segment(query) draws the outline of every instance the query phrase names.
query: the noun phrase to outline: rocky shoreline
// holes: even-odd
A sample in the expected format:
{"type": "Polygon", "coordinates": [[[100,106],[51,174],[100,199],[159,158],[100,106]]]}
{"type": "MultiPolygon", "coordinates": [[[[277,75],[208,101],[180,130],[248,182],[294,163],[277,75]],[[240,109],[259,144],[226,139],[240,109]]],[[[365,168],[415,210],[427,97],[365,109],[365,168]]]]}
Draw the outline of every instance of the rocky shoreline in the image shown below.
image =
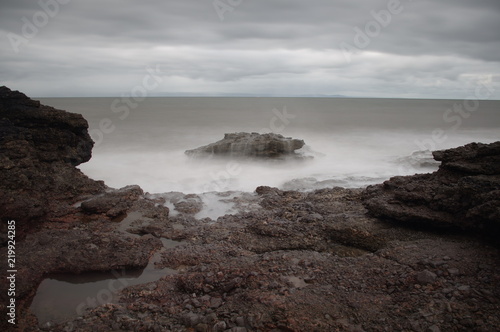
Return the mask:
{"type": "MultiPolygon", "coordinates": [[[[362,189],[329,188],[309,192],[285,191],[268,187],[257,187],[255,193],[216,193],[217,200],[231,205],[236,212],[214,219],[197,217],[203,206],[200,195],[149,195],[136,185],[115,190],[87,177],[74,167],[90,159],[92,145],[85,120],[80,116],[41,105],[20,93],[1,87],[0,92],[0,216],[2,220],[2,234],[7,234],[7,220],[16,220],[16,286],[17,324],[13,326],[3,319],[0,324],[1,330],[40,331],[429,331],[496,331],[500,329],[500,256],[497,242],[500,207],[499,143],[476,144],[434,153],[434,158],[442,163],[436,173],[394,178],[383,184],[362,189]],[[40,281],[54,273],[80,274],[90,271],[131,270],[144,268],[154,255],[157,269],[168,268],[178,271],[151,282],[127,287],[117,292],[120,301],[100,305],[78,314],[72,320],[41,326],[29,308],[40,281]],[[161,242],[166,239],[182,241],[181,245],[166,248],[161,242]]],[[[9,297],[2,291],[0,306],[5,313],[9,297]]],[[[3,268],[0,285],[7,290],[8,282],[3,268]]],[[[2,253],[7,257],[7,238],[2,238],[2,253]]]]}

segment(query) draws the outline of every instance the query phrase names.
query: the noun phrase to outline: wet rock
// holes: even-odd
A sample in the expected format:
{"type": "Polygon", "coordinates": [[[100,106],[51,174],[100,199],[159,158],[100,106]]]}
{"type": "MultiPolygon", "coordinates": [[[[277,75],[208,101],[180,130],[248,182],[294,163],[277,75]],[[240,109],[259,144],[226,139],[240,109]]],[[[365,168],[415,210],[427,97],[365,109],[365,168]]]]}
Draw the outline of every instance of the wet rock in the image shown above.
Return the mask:
{"type": "Polygon", "coordinates": [[[490,144],[472,143],[458,148],[441,151],[437,151],[433,153],[435,159],[442,162],[438,171],[431,174],[423,174],[401,177],[394,177],[380,185],[370,186],[364,191],[364,204],[371,214],[380,217],[388,218],[402,222],[408,222],[443,228],[457,228],[497,233],[500,229],[500,141],[490,144]]]}
{"type": "Polygon", "coordinates": [[[43,276],[52,273],[81,273],[87,271],[109,271],[114,269],[119,271],[123,268],[142,268],[147,265],[151,252],[161,247],[161,241],[151,236],[146,236],[136,239],[124,238],[118,234],[98,234],[81,230],[44,230],[27,236],[25,241],[18,244],[17,249],[19,266],[29,266],[36,267],[36,269],[21,269],[18,274],[19,278],[17,293],[20,297],[30,293],[33,287],[40,282],[43,276]]]}
{"type": "Polygon", "coordinates": [[[195,214],[199,212],[203,209],[203,202],[201,198],[197,195],[193,194],[189,194],[178,200],[177,200],[173,203],[175,207],[175,211],[176,210],[182,213],[189,214],[195,214]]]}
{"type": "Polygon", "coordinates": [[[81,208],[84,213],[91,214],[101,214],[103,213],[110,217],[116,217],[125,213],[127,209],[131,207],[134,202],[140,198],[144,193],[140,187],[136,185],[132,185],[117,190],[113,190],[102,195],[94,197],[81,203],[81,208]]]}
{"type": "Polygon", "coordinates": [[[186,154],[193,156],[213,155],[230,156],[243,156],[252,157],[275,158],[294,154],[296,150],[302,148],[305,144],[303,140],[287,138],[279,134],[269,133],[270,134],[247,133],[235,133],[225,134],[224,139],[214,143],[195,149],[186,151],[186,154]]]}

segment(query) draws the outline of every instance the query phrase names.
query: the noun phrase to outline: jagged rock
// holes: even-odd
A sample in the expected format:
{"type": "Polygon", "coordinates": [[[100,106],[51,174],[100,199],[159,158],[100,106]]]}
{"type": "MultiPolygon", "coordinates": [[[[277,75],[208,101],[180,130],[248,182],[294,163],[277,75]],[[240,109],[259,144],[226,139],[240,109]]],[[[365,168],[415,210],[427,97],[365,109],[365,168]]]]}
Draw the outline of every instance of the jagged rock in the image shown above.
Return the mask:
{"type": "Polygon", "coordinates": [[[175,202],[174,203],[175,210],[182,213],[191,214],[195,214],[201,211],[203,207],[203,202],[201,198],[197,195],[193,194],[188,194],[190,195],[186,195],[181,199],[175,202]]]}
{"type": "Polygon", "coordinates": [[[434,273],[427,270],[426,270],[419,272],[416,276],[416,280],[418,283],[423,285],[430,284],[434,283],[437,277],[438,276],[434,273]]]}
{"type": "Polygon", "coordinates": [[[0,133],[2,160],[2,164],[7,163],[6,159],[16,162],[20,159],[26,159],[45,162],[62,161],[75,166],[90,160],[93,143],[88,133],[88,124],[82,115],[55,109],[48,106],[41,105],[39,101],[32,100],[25,95],[17,91],[12,91],[6,87],[0,87],[0,133]]]}
{"type": "Polygon", "coordinates": [[[279,134],[270,133],[266,134],[248,133],[233,133],[225,134],[224,139],[214,143],[195,149],[186,151],[187,155],[195,156],[212,155],[235,156],[246,156],[252,157],[275,158],[294,154],[296,150],[302,148],[305,144],[303,140],[287,138],[279,134]]]}
{"type": "Polygon", "coordinates": [[[466,229],[475,229],[498,230],[500,226],[500,142],[488,144],[473,143],[460,147],[433,153],[434,158],[442,163],[438,171],[431,174],[422,174],[411,176],[395,177],[381,184],[368,187],[364,193],[364,206],[375,216],[384,217],[404,222],[424,223],[428,225],[441,226],[451,226],[466,229]]]}
{"type": "Polygon", "coordinates": [[[431,151],[425,150],[427,151],[414,151],[411,155],[403,157],[397,159],[398,164],[403,165],[406,167],[416,168],[420,169],[424,168],[429,169],[435,169],[440,165],[439,161],[435,160],[431,151]]]}
{"type": "Polygon", "coordinates": [[[0,87],[0,220],[15,219],[21,232],[27,223],[45,217],[59,217],[65,214],[66,207],[61,205],[60,201],[66,201],[67,205],[76,202],[78,196],[98,193],[104,190],[104,184],[90,179],[73,166],[90,160],[93,143],[87,131],[88,123],[82,116],[42,105],[17,91],[12,91],[6,87],[0,87]]]}
{"type": "Polygon", "coordinates": [[[143,190],[138,185],[132,185],[120,189],[105,193],[105,194],[94,197],[82,203],[81,208],[84,213],[91,214],[99,214],[104,213],[108,216],[113,218],[125,213],[128,208],[130,208],[134,201],[144,194],[143,190]]]}
{"type": "Polygon", "coordinates": [[[434,159],[442,162],[442,168],[455,172],[461,172],[469,174],[498,175],[500,174],[500,141],[489,144],[473,143],[457,148],[433,152],[434,159]]]}

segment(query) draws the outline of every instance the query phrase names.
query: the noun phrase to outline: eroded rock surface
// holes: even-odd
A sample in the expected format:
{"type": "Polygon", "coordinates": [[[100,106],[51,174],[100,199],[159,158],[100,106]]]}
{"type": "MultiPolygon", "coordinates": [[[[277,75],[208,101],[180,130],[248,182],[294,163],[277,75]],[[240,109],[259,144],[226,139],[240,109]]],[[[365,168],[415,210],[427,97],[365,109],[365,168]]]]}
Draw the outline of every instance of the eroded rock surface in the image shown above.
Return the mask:
{"type": "Polygon", "coordinates": [[[486,232],[497,232],[500,228],[500,141],[490,144],[472,143],[461,147],[432,153],[435,159],[442,162],[439,170],[431,174],[425,174],[395,177],[381,184],[368,187],[365,192],[364,203],[367,209],[375,216],[393,219],[401,222],[424,223],[431,226],[440,227],[454,227],[472,230],[482,230],[486,232]]]}
{"type": "Polygon", "coordinates": [[[185,216],[169,217],[168,221],[152,219],[143,221],[142,232],[182,240],[184,244],[164,251],[157,263],[158,268],[171,268],[180,272],[151,283],[127,287],[121,293],[121,303],[101,306],[89,311],[81,318],[51,327],[51,331],[141,330],[148,331],[437,331],[493,331],[500,326],[498,314],[500,271],[496,263],[500,257],[498,250],[471,238],[395,227],[367,215],[360,198],[362,191],[338,188],[324,189],[308,193],[281,190],[260,186],[257,190],[261,209],[255,211],[223,216],[216,222],[190,219],[185,216]]]}
{"type": "Polygon", "coordinates": [[[274,158],[286,156],[294,154],[296,150],[302,148],[305,144],[303,140],[287,138],[279,134],[270,133],[266,134],[250,133],[230,133],[225,135],[223,140],[195,149],[186,151],[186,154],[193,156],[220,155],[221,156],[239,156],[270,158],[274,158]]]}
{"type": "Polygon", "coordinates": [[[10,218],[16,220],[18,233],[24,231],[28,223],[35,222],[41,218],[50,218],[59,219],[70,213],[70,205],[85,195],[92,195],[103,191],[105,187],[103,183],[90,179],[74,167],[90,159],[93,142],[88,133],[88,123],[81,115],[75,114],[45,106],[17,91],[12,91],[5,87],[0,87],[0,219],[10,218]]]}

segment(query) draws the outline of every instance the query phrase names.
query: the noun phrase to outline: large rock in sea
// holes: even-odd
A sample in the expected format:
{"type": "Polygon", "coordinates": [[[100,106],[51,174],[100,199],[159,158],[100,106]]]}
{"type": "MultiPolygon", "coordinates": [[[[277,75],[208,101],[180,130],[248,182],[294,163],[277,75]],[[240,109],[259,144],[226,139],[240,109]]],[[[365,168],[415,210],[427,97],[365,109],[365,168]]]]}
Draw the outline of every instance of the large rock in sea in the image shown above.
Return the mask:
{"type": "Polygon", "coordinates": [[[450,226],[456,228],[499,232],[500,228],[500,141],[489,144],[473,143],[457,148],[433,152],[434,159],[441,162],[439,170],[431,174],[420,174],[412,176],[400,176],[392,178],[382,184],[367,187],[364,193],[364,204],[371,214],[382,217],[404,222],[442,227],[450,226]]]}
{"type": "Polygon", "coordinates": [[[66,214],[59,202],[74,203],[79,197],[103,192],[105,186],[102,182],[91,180],[75,167],[91,158],[93,142],[88,133],[88,123],[81,115],[59,110],[43,105],[20,92],[11,90],[3,86],[0,90],[0,217],[2,221],[16,219],[19,231],[30,222],[44,218],[57,218],[66,214]]]}
{"type": "Polygon", "coordinates": [[[302,148],[305,144],[303,140],[287,138],[279,134],[270,133],[264,134],[240,132],[242,133],[231,133],[225,134],[224,139],[208,145],[191,150],[187,150],[185,153],[191,156],[200,156],[213,155],[237,157],[246,156],[246,157],[277,158],[287,156],[294,155],[296,150],[302,148]]]}

